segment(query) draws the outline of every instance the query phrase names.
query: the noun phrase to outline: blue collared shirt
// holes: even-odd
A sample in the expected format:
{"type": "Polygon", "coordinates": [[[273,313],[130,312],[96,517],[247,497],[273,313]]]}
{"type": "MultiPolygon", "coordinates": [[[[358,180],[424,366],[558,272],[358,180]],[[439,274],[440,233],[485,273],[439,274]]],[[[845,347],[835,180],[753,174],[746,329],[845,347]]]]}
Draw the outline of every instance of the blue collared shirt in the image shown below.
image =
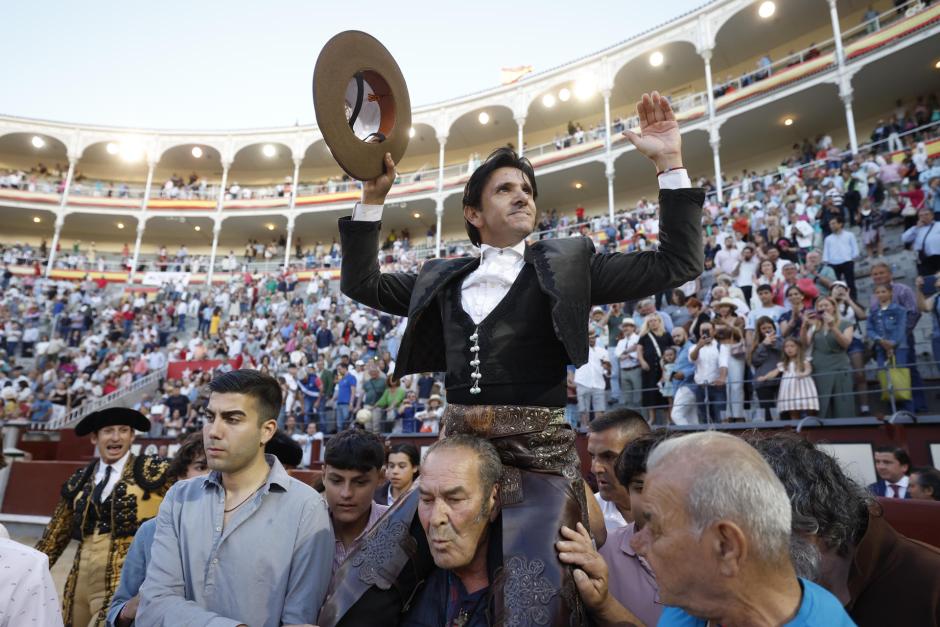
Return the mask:
{"type": "Polygon", "coordinates": [[[147,577],[141,589],[141,598],[136,623],[140,627],[175,627],[186,625],[229,627],[245,624],[255,627],[278,627],[283,624],[314,624],[329,585],[334,544],[326,503],[316,491],[290,476],[273,455],[265,455],[271,469],[265,484],[231,515],[223,527],[225,495],[220,472],[176,483],[168,492],[160,508],[147,577]]]}
{"type": "Polygon", "coordinates": [[[140,525],[129,549],[122,568],[119,586],[112,598],[107,617],[107,627],[114,627],[124,605],[133,597],[138,594],[146,576],[156,525],[156,519],[150,519],[140,525]]]}
{"type": "Polygon", "coordinates": [[[695,382],[693,380],[695,368],[695,364],[690,360],[689,355],[691,349],[695,344],[688,340],[680,349],[676,359],[674,372],[681,372],[685,377],[681,380],[675,380],[675,387],[676,389],[685,384],[690,384],[695,382]]]}
{"type": "Polygon", "coordinates": [[[902,236],[902,242],[907,245],[911,245],[914,251],[919,253],[922,252],[927,256],[940,255],[940,225],[935,222],[927,226],[924,225],[911,227],[904,232],[902,236]]]}
{"type": "Polygon", "coordinates": [[[853,233],[843,229],[839,234],[832,233],[826,237],[824,241],[823,262],[832,265],[839,265],[853,260],[859,256],[859,250],[856,237],[853,233]]]}

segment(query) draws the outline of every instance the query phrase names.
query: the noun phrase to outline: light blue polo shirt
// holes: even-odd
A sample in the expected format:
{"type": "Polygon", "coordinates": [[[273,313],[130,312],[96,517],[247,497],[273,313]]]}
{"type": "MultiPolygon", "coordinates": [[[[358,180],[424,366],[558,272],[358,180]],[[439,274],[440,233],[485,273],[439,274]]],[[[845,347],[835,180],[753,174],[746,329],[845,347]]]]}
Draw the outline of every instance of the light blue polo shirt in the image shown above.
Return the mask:
{"type": "MultiPolygon", "coordinates": [[[[803,593],[800,607],[796,616],[782,627],[855,627],[854,623],[837,599],[829,592],[820,586],[805,579],[799,578],[803,593]]],[[[657,627],[707,627],[708,623],[705,619],[694,617],[677,607],[667,607],[663,610],[657,627]]]]}

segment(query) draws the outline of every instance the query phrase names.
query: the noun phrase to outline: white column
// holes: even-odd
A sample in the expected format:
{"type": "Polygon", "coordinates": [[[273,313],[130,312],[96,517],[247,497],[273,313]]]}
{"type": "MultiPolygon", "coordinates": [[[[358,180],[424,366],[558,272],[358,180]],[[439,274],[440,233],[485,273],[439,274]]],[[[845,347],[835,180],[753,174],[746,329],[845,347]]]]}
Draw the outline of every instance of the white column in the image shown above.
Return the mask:
{"type": "Polygon", "coordinates": [[[76,165],[78,158],[69,156],[69,166],[60,202],[59,211],[56,220],[56,227],[52,246],[50,250],[45,275],[48,278],[53,268],[56,251],[58,245],[61,228],[61,224],[64,224],[64,214],[76,165]]]}
{"type": "Polygon", "coordinates": [[[613,189],[614,171],[614,166],[612,156],[612,148],[610,102],[611,90],[605,89],[602,93],[604,101],[605,125],[605,173],[608,182],[607,186],[608,196],[608,213],[611,224],[613,224],[615,211],[614,206],[614,193],[613,189]]]}
{"type": "Polygon", "coordinates": [[[230,161],[223,161],[222,163],[223,171],[222,178],[217,201],[217,211],[221,212],[224,206],[225,195],[225,191],[227,184],[228,173],[231,163],[230,161]]]}
{"type": "Polygon", "coordinates": [[[284,264],[285,270],[288,268],[290,260],[292,241],[295,223],[295,215],[290,214],[288,215],[287,230],[284,264]]]}
{"type": "Polygon", "coordinates": [[[705,67],[707,110],[709,120],[713,120],[715,113],[714,93],[713,84],[712,73],[710,64],[710,60],[712,56],[712,48],[706,48],[700,51],[700,53],[704,61],[705,67]]]}
{"type": "Polygon", "coordinates": [[[610,104],[611,90],[607,89],[602,92],[604,103],[605,125],[606,135],[605,148],[607,157],[609,161],[611,154],[612,139],[611,135],[612,129],[611,121],[610,104]]]}
{"type": "Polygon", "coordinates": [[[214,270],[214,266],[217,254],[218,240],[222,225],[222,218],[214,218],[213,231],[213,238],[208,269],[206,282],[207,286],[211,289],[214,270]]]}
{"type": "Polygon", "coordinates": [[[713,126],[710,130],[710,145],[712,147],[715,177],[715,189],[718,202],[723,202],[723,186],[721,170],[719,150],[720,146],[720,135],[717,126],[713,126]]]}
{"type": "Polygon", "coordinates": [[[839,21],[836,0],[828,0],[832,28],[836,51],[836,61],[840,71],[844,65],[844,52],[841,31],[839,25],[839,21]]]}
{"type": "MultiPolygon", "coordinates": [[[[296,157],[293,161],[294,165],[290,198],[289,203],[289,210],[292,212],[295,208],[297,193],[297,189],[299,178],[299,171],[302,159],[296,157]]],[[[292,241],[293,230],[296,216],[292,213],[288,216],[288,230],[286,242],[284,266],[287,268],[289,264],[292,241]]]]}
{"type": "Polygon", "coordinates": [[[155,168],[158,162],[152,160],[148,162],[148,171],[144,193],[141,205],[141,211],[146,212],[148,203],[151,196],[151,189],[155,168]]]}
{"type": "Polygon", "coordinates": [[[294,167],[292,180],[291,193],[289,201],[289,210],[294,210],[297,196],[297,189],[299,178],[299,170],[301,165],[302,159],[296,158],[292,161],[294,162],[294,167]]]}
{"type": "Polygon", "coordinates": [[[439,144],[439,158],[438,181],[438,192],[439,194],[443,191],[444,171],[445,149],[448,136],[445,134],[438,134],[437,137],[439,144]]]}
{"type": "Polygon", "coordinates": [[[614,225],[614,216],[615,212],[614,205],[614,178],[615,176],[613,167],[610,163],[606,172],[608,199],[608,210],[610,223],[614,225]]]}
{"type": "Polygon", "coordinates": [[[854,156],[858,151],[858,143],[854,118],[854,113],[852,105],[853,91],[851,84],[851,76],[846,73],[844,50],[839,22],[836,0],[828,0],[831,23],[836,50],[835,54],[839,79],[839,95],[844,105],[847,129],[849,137],[851,151],[854,156]]]}
{"type": "Polygon", "coordinates": [[[524,156],[524,128],[526,117],[524,116],[519,116],[514,118],[517,124],[517,145],[518,147],[517,152],[519,156],[524,156]]]}
{"type": "Polygon", "coordinates": [[[151,194],[151,189],[155,168],[158,163],[154,159],[148,162],[148,171],[144,193],[141,205],[141,215],[138,220],[137,229],[137,233],[131,265],[129,272],[129,282],[133,283],[135,279],[143,232],[147,218],[146,214],[151,194]]]}
{"type": "Polygon", "coordinates": [[[858,142],[854,118],[854,113],[852,104],[853,98],[853,91],[850,85],[850,79],[846,78],[846,83],[849,83],[848,88],[840,90],[840,98],[843,102],[845,113],[847,127],[850,143],[850,148],[853,155],[858,154],[858,142]]]}
{"type": "Polygon", "coordinates": [[[441,257],[442,223],[442,219],[444,210],[443,194],[437,194],[435,211],[436,217],[435,253],[435,257],[441,257]]]}
{"type": "Polygon", "coordinates": [[[142,236],[143,236],[147,219],[145,215],[138,220],[135,244],[129,274],[129,282],[133,283],[136,274],[142,241],[142,236]]]}
{"type": "Polygon", "coordinates": [[[54,233],[49,252],[46,270],[45,273],[45,277],[48,278],[53,268],[57,248],[59,243],[61,230],[64,223],[65,216],[60,213],[56,215],[54,226],[54,233]]]}

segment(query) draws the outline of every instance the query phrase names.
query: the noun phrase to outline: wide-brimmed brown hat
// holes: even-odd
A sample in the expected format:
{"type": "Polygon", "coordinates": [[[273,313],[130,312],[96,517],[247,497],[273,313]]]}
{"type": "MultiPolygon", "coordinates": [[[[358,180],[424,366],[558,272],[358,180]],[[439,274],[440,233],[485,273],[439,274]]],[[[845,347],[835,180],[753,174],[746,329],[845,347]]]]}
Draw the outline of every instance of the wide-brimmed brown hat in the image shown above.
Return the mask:
{"type": "Polygon", "coordinates": [[[316,63],[313,79],[313,97],[317,123],[325,141],[337,163],[353,178],[364,181],[374,179],[384,172],[384,154],[389,153],[397,164],[407,149],[411,124],[411,108],[406,83],[399,67],[387,49],[375,38],[361,31],[345,31],[331,38],[323,48],[316,63]]]}

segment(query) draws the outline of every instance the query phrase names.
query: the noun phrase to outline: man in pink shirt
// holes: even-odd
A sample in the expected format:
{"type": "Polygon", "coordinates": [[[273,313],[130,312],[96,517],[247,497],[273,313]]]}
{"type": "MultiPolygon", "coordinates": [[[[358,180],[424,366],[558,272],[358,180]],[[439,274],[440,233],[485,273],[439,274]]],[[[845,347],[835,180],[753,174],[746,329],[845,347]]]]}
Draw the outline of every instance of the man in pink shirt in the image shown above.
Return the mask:
{"type": "MultiPolygon", "coordinates": [[[[607,617],[622,616],[620,605],[646,625],[656,625],[664,608],[659,602],[658,587],[653,573],[648,563],[634,551],[630,544],[632,537],[644,526],[645,520],[640,516],[634,522],[608,532],[607,541],[596,551],[589,542],[584,541],[585,535],[563,527],[561,535],[567,539],[556,544],[562,562],[582,568],[587,572],[597,572],[585,564],[601,558],[606,563],[607,577],[607,590],[602,599],[581,596],[589,610],[599,622],[604,623],[607,617]]],[[[640,511],[646,467],[646,459],[651,449],[665,437],[665,432],[661,431],[639,437],[626,445],[617,460],[615,470],[617,480],[629,490],[632,511],[640,511]]],[[[579,586],[592,584],[574,577],[579,586]]]]}

